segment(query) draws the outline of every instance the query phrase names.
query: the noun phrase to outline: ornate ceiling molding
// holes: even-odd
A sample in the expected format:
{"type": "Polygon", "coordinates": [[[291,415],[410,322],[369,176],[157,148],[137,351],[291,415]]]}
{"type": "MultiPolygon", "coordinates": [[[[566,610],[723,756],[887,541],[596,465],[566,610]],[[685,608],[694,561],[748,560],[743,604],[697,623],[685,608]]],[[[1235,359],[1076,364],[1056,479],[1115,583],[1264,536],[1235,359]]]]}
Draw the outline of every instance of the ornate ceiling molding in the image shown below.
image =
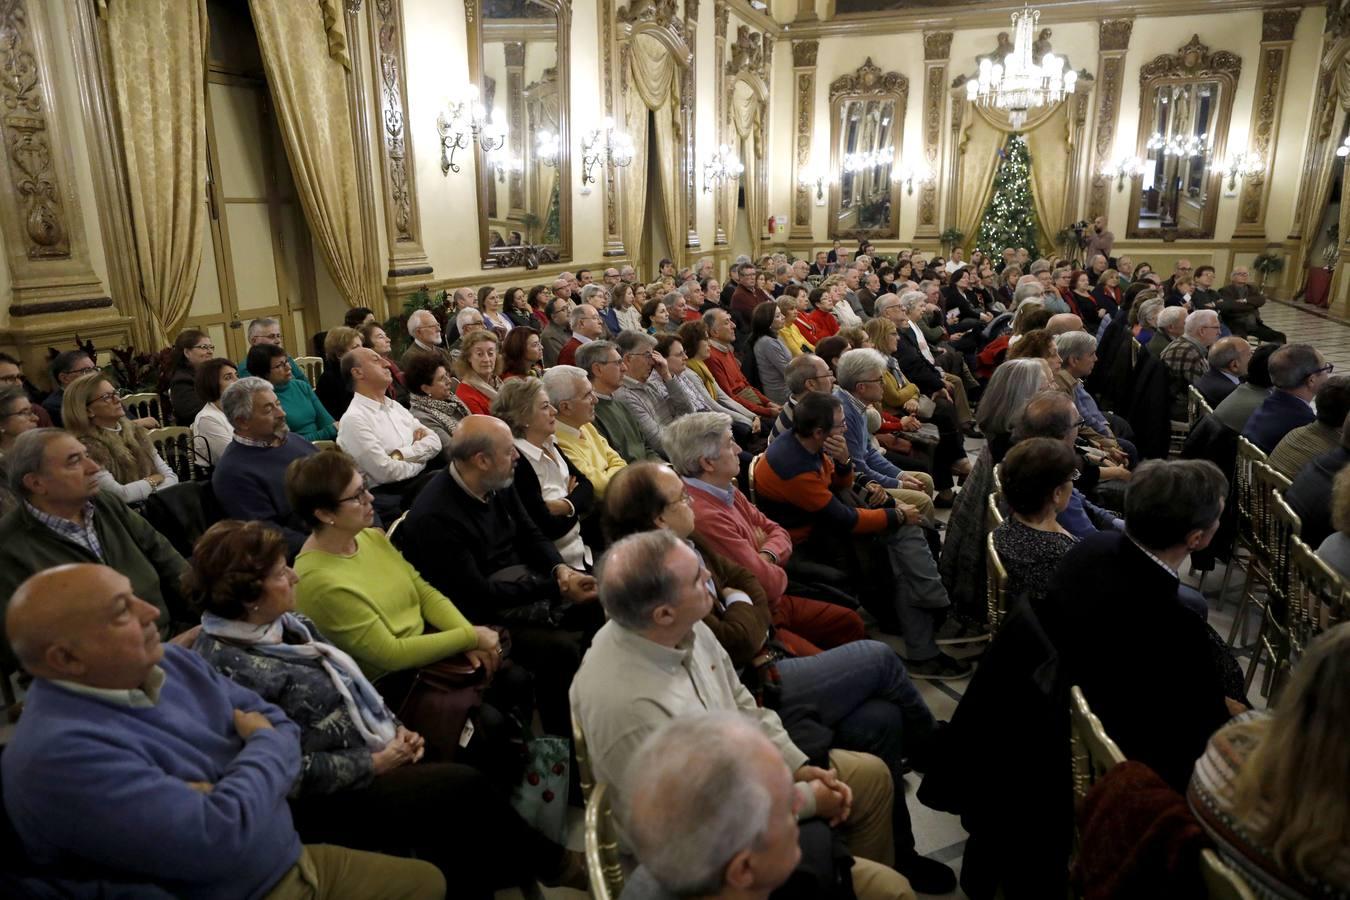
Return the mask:
{"type": "Polygon", "coordinates": [[[1295,29],[1301,15],[1301,9],[1297,8],[1285,9],[1266,10],[1263,14],[1262,27],[1262,42],[1293,41],[1295,29]]]}
{"type": "Polygon", "coordinates": [[[810,68],[816,66],[819,47],[819,41],[813,40],[792,42],[793,63],[795,68],[810,68]]]}
{"type": "Polygon", "coordinates": [[[924,57],[925,61],[945,60],[949,59],[952,40],[954,32],[948,31],[940,31],[938,32],[927,32],[923,33],[924,51],[924,57]]]}
{"type": "Polygon", "coordinates": [[[1103,20],[1099,24],[1099,52],[1127,51],[1132,31],[1133,19],[1124,18],[1103,20]]]}
{"type": "Polygon", "coordinates": [[[1231,78],[1235,84],[1240,76],[1242,62],[1239,56],[1228,51],[1219,51],[1211,53],[1210,48],[1200,41],[1198,34],[1194,34],[1191,40],[1174,54],[1161,54],[1140,68],[1141,85],[1153,79],[1166,78],[1202,78],[1220,77],[1231,78]]]}
{"type": "Polygon", "coordinates": [[[908,96],[908,79],[902,74],[895,72],[883,72],[880,67],[875,65],[869,55],[861,66],[852,73],[841,76],[829,84],[829,97],[832,104],[838,97],[845,95],[859,96],[897,94],[904,98],[908,96]]]}

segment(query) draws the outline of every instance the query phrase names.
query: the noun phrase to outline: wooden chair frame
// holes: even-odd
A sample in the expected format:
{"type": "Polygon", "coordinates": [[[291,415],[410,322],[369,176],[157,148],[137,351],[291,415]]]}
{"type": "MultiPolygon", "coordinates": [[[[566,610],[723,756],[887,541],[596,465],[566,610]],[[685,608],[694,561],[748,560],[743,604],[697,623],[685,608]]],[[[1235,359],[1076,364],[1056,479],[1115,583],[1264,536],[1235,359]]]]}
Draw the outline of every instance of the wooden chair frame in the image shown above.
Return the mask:
{"type": "Polygon", "coordinates": [[[1255,893],[1241,878],[1236,871],[1223,862],[1214,850],[1207,848],[1201,851],[1200,862],[1201,875],[1205,885],[1207,900],[1257,900],[1255,893]]]}
{"type": "Polygon", "coordinates": [[[1268,660],[1268,667],[1261,688],[1263,696],[1270,697],[1281,685],[1288,672],[1290,599],[1292,539],[1301,532],[1301,521],[1284,500],[1283,493],[1290,485],[1290,480],[1265,463],[1258,462],[1253,465],[1254,486],[1259,502],[1259,518],[1256,524],[1258,539],[1264,546],[1267,561],[1266,598],[1261,607],[1261,623],[1246,675],[1246,688],[1250,690],[1258,667],[1264,657],[1268,660]]]}
{"type": "Polygon", "coordinates": [[[991,641],[1008,615],[1007,605],[1008,574],[996,550],[992,530],[986,537],[986,593],[989,636],[991,641]]]}
{"type": "Polygon", "coordinates": [[[1349,588],[1344,578],[1324,561],[1296,535],[1292,538],[1288,634],[1290,667],[1297,665],[1303,651],[1321,633],[1345,620],[1349,588]]]}
{"type": "MultiPolygon", "coordinates": [[[[122,398],[122,402],[130,419],[153,417],[163,426],[167,424],[164,412],[166,405],[161,395],[155,392],[142,392],[128,395],[122,398]]],[[[177,423],[181,425],[189,425],[192,423],[177,423]]]]}
{"type": "Polygon", "coordinates": [[[585,840],[585,857],[589,877],[591,897],[595,900],[617,900],[623,893],[625,878],[619,846],[618,834],[610,799],[610,786],[604,783],[597,783],[593,788],[586,804],[584,824],[585,840]]]}
{"type": "Polygon", "coordinates": [[[319,356],[301,356],[292,358],[302,371],[313,388],[317,388],[317,381],[324,371],[325,365],[324,359],[319,356]]]}
{"type": "Polygon", "coordinates": [[[195,440],[190,428],[179,425],[148,430],[148,435],[157,452],[182,482],[201,480],[204,472],[197,459],[195,440]]]}
{"type": "Polygon", "coordinates": [[[1229,580],[1236,566],[1241,562],[1245,571],[1242,594],[1228,638],[1228,645],[1233,646],[1245,632],[1246,621],[1254,602],[1260,610],[1262,601],[1251,599],[1253,582],[1259,579],[1263,585],[1266,578],[1266,558],[1262,549],[1258,529],[1258,499],[1254,481],[1254,464],[1267,462],[1267,455],[1247,439],[1239,435],[1234,470],[1234,494],[1236,506],[1236,528],[1233,546],[1220,589],[1220,599],[1225,595],[1229,580]]]}

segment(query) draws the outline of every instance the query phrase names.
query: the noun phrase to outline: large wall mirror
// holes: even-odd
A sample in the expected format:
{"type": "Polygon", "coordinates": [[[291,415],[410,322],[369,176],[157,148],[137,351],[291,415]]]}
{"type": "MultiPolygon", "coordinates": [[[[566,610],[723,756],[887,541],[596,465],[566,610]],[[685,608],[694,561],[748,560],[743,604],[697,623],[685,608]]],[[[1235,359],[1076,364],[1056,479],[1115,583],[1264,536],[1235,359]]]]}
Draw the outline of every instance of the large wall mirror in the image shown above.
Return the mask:
{"type": "Polygon", "coordinates": [[[1143,173],[1131,198],[1128,236],[1132,238],[1164,237],[1213,238],[1221,187],[1221,164],[1224,157],[1233,96],[1240,73],[1240,58],[1223,51],[1212,53],[1195,37],[1175,54],[1161,55],[1141,68],[1141,107],[1137,154],[1143,162],[1143,173]]]}
{"type": "Polygon", "coordinates": [[[568,44],[571,0],[466,0],[472,77],[490,114],[499,109],[508,129],[502,148],[486,151],[476,143],[480,245],[484,268],[530,265],[571,259],[571,198],[568,81],[568,44]]]}
{"type": "Polygon", "coordinates": [[[859,69],[832,82],[830,86],[831,118],[831,171],[830,238],[886,238],[899,236],[900,185],[892,176],[898,165],[908,88],[907,79],[896,72],[885,73],[868,58],[859,69]]]}

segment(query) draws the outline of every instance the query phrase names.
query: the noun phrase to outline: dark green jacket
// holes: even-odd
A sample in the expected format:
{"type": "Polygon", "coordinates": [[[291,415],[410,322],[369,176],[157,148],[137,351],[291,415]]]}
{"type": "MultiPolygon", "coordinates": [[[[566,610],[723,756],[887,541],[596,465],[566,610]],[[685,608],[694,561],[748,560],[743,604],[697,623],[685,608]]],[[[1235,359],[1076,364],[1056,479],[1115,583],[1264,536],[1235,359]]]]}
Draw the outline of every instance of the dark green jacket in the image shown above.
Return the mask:
{"type": "Polygon", "coordinates": [[[595,412],[594,425],[615,451],[629,464],[645,460],[662,461],[662,457],[646,443],[637,420],[621,401],[599,396],[595,412]]]}
{"type": "MultiPolygon", "coordinates": [[[[32,516],[24,504],[0,518],[0,624],[15,590],[30,576],[45,569],[69,563],[104,563],[127,577],[136,595],[160,609],[161,615],[157,623],[163,638],[168,636],[172,611],[182,614],[179,598],[179,579],[187,564],[171,544],[140,515],[114,496],[101,492],[94,498],[94,522],[104,556],[100,561],[90,551],[55,532],[32,516]]],[[[0,642],[0,659],[8,669],[17,665],[6,634],[0,642]]]]}

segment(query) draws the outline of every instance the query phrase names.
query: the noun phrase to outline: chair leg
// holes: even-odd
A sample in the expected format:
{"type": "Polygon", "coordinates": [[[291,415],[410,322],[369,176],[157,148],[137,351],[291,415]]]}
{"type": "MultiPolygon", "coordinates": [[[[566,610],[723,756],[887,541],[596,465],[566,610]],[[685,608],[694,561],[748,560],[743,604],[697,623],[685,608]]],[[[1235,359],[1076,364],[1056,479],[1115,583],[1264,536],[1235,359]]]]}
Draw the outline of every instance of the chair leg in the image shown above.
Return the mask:
{"type": "Polygon", "coordinates": [[[1235,545],[1225,566],[1225,573],[1220,585],[1217,601],[1216,609],[1222,609],[1224,605],[1227,588],[1234,569],[1239,562],[1238,555],[1238,547],[1235,545]]]}
{"type": "Polygon", "coordinates": [[[1245,638],[1245,621],[1250,612],[1250,605],[1255,602],[1252,592],[1254,578],[1256,574],[1256,562],[1254,558],[1248,561],[1242,592],[1227,643],[1231,646],[1237,646],[1236,642],[1241,634],[1245,638]]]}

